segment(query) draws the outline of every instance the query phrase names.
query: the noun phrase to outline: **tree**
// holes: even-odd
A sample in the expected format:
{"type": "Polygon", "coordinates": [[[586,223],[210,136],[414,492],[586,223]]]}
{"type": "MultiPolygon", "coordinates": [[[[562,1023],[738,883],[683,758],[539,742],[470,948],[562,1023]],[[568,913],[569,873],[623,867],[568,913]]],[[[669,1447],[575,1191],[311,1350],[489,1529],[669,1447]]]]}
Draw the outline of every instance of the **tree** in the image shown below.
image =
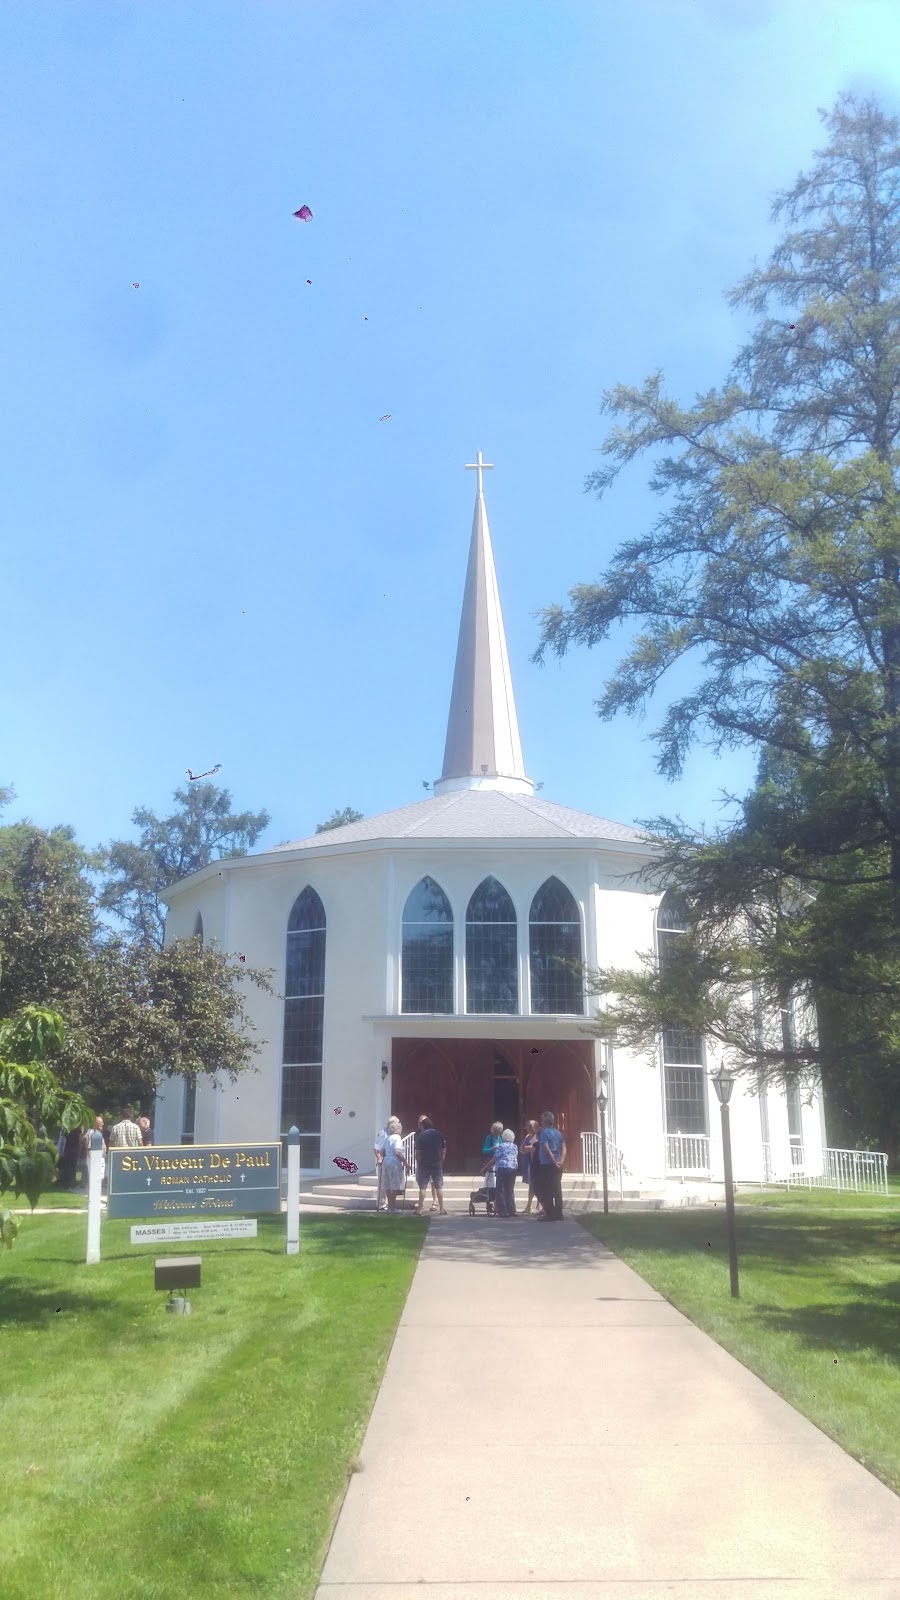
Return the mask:
{"type": "Polygon", "coordinates": [[[44,832],[26,821],[0,828],[0,1016],[11,1016],[28,1002],[59,1010],[84,981],[85,968],[91,957],[97,931],[90,874],[97,861],[76,843],[72,829],[60,826],[44,832]]]}
{"type": "Polygon", "coordinates": [[[363,819],[363,814],[349,806],[340,810],[336,808],[330,818],[316,825],[316,834],[332,830],[363,819]]]}
{"type": "MultiPolygon", "coordinates": [[[[64,1042],[63,1019],[53,1011],[26,1005],[13,1017],[0,1022],[0,1195],[13,1189],[17,1197],[24,1193],[33,1208],[43,1190],[53,1183],[56,1167],[56,1151],[50,1135],[92,1126],[93,1114],[80,1096],[62,1088],[47,1060],[64,1042]]],[[[6,1209],[0,1212],[0,1243],[11,1249],[17,1232],[17,1223],[6,1209]]]]}
{"type": "Polygon", "coordinates": [[[900,125],[871,102],[844,96],[824,119],[829,143],[773,208],[789,225],[768,263],[753,270],[729,297],[755,314],[756,326],[723,385],[684,408],[665,395],[660,373],[637,388],[619,386],[605,396],[604,409],[618,419],[602,447],[607,462],[585,486],[603,497],[623,467],[651,451],[651,487],[664,501],[653,529],[621,544],[601,581],[572,589],[567,606],[546,609],[537,657],[604,640],[619,622],[637,631],[597,704],[601,716],[643,711],[669,670],[686,658],[696,663],[696,684],[671,702],[656,733],[659,770],[675,778],[695,741],[714,749],[754,745],[769,764],[737,823],[711,840],[664,825],[659,868],[670,873],[690,903],[697,970],[717,951],[721,966],[720,1010],[752,984],[771,995],[793,991],[841,1014],[845,1045],[870,1053],[893,1086],[895,1127],[900,1046],[900,523],[898,496],[900,409],[900,125]]]}
{"type": "Polygon", "coordinates": [[[159,896],[167,887],[216,860],[241,855],[251,849],[270,822],[267,811],[232,813],[230,792],[211,783],[196,782],[175,791],[176,810],[163,820],[147,807],[138,807],[133,814],[133,824],[141,830],[139,841],[113,841],[103,853],[104,884],[98,901],[101,908],[113,911],[136,939],[162,947],[166,913],[159,896]]]}
{"type": "Polygon", "coordinates": [[[129,1101],[149,1103],[160,1081],[171,1072],[189,1077],[221,1071],[231,1077],[249,1069],[258,1048],[244,1002],[243,986],[249,982],[270,992],[270,975],[241,963],[213,947],[204,949],[192,938],[160,950],[150,941],[109,934],[100,921],[90,875],[94,861],[63,827],[43,833],[26,822],[0,830],[0,1015],[9,1015],[26,1003],[58,1011],[65,1024],[65,1038],[58,1049],[57,1072],[63,1086],[81,1091],[101,1112],[116,1111],[129,1101]]]}

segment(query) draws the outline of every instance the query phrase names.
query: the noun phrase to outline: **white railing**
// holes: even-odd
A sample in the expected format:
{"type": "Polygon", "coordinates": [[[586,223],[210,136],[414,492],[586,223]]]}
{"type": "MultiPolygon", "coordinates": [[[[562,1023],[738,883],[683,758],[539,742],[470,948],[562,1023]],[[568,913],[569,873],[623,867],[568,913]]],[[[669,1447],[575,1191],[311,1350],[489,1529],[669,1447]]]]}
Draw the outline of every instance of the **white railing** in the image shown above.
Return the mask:
{"type": "Polygon", "coordinates": [[[887,1153],[828,1148],[822,1148],[821,1159],[811,1156],[809,1167],[816,1170],[807,1171],[806,1152],[800,1147],[801,1161],[787,1171],[786,1180],[789,1186],[796,1185],[815,1186],[844,1191],[888,1194],[887,1153]]]}
{"type": "MultiPolygon", "coordinates": [[[[601,1135],[596,1132],[582,1132],[580,1136],[582,1152],[582,1170],[585,1176],[602,1176],[601,1135]]],[[[623,1194],[625,1164],[622,1151],[606,1140],[608,1185],[618,1186],[620,1198],[623,1194]]]]}
{"type": "Polygon", "coordinates": [[[675,1134],[665,1135],[666,1153],[666,1172],[691,1173],[710,1174],[710,1141],[708,1136],[675,1134]]]}

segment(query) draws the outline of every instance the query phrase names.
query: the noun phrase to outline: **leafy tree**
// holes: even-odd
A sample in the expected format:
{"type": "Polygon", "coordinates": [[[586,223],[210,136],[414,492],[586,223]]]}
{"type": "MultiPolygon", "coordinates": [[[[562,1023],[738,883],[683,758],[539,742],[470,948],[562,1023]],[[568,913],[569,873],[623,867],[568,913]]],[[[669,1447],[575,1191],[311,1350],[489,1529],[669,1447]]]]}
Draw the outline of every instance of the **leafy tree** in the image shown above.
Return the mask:
{"type": "Polygon", "coordinates": [[[269,974],[236,962],[214,947],[203,950],[195,939],[180,941],[161,951],[153,942],[110,935],[100,922],[90,874],[95,859],[80,849],[67,828],[45,833],[24,822],[0,831],[0,1016],[29,1003],[59,1012],[67,1030],[58,1051],[57,1070],[61,1083],[84,1094],[101,1112],[116,1111],[126,1102],[149,1102],[161,1079],[172,1071],[191,1078],[220,1071],[231,1077],[249,1069],[258,1048],[244,1001],[245,983],[270,990],[269,974]]]}
{"type": "Polygon", "coordinates": [[[349,806],[340,810],[336,808],[330,818],[316,825],[316,834],[331,830],[363,819],[363,814],[349,806]]]}
{"type": "MultiPolygon", "coordinates": [[[[14,1189],[16,1197],[24,1193],[33,1208],[42,1192],[55,1181],[56,1151],[51,1135],[93,1125],[93,1114],[80,1095],[64,1090],[46,1059],[63,1047],[64,1029],[62,1018],[52,1011],[35,1006],[25,1006],[13,1017],[0,1022],[0,1194],[14,1189]]],[[[0,1243],[11,1249],[17,1230],[17,1223],[6,1209],[0,1212],[0,1243]]]]}
{"type": "Polygon", "coordinates": [[[0,828],[0,1016],[9,1016],[30,1002],[58,1010],[83,981],[85,965],[90,959],[97,930],[89,873],[97,861],[78,845],[70,828],[58,827],[43,832],[26,821],[0,828]]]}
{"type": "Polygon", "coordinates": [[[150,808],[138,807],[131,818],[140,831],[139,841],[113,841],[103,854],[104,883],[99,899],[100,907],[114,912],[137,939],[162,947],[165,925],[165,909],[160,900],[161,892],[182,878],[221,858],[239,856],[250,850],[271,821],[267,811],[232,813],[230,792],[211,783],[196,782],[175,791],[176,811],[161,820],[150,808]]]}
{"type": "MultiPolygon", "coordinates": [[[[665,394],[661,375],[607,393],[604,408],[618,420],[601,447],[607,463],[586,484],[602,497],[625,465],[652,453],[651,487],[664,502],[655,526],[620,545],[600,581],[572,589],[568,605],[545,610],[538,658],[605,639],[616,624],[631,625],[634,638],[598,701],[600,716],[643,712],[669,670],[685,659],[696,665],[695,684],[671,702],[656,733],[659,770],[676,778],[692,745],[757,747],[767,764],[737,823],[711,839],[665,824],[660,863],[691,901],[695,971],[712,981],[720,1015],[752,986],[772,998],[790,989],[841,1019],[841,1044],[892,1084],[895,1127],[900,1060],[900,527],[898,492],[900,412],[900,124],[869,101],[846,96],[823,118],[829,143],[773,208],[789,224],[768,263],[753,270],[729,297],[755,315],[754,329],[723,384],[684,408],[665,394]]],[[[630,993],[633,1026],[642,1000],[677,1002],[646,972],[647,988],[630,993]]],[[[713,1025],[698,987],[686,1015],[713,1025]]],[[[760,1054],[731,1045],[749,1070],[760,1054]]],[[[824,1062],[808,1042],[809,1065],[824,1062]]]]}

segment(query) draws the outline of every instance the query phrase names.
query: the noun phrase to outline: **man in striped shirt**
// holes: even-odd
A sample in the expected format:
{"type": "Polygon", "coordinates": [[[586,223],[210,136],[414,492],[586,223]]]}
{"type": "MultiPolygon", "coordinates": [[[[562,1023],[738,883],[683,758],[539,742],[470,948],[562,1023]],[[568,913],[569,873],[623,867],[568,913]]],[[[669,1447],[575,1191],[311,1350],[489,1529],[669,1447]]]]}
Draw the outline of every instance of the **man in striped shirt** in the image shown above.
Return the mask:
{"type": "Polygon", "coordinates": [[[110,1134],[110,1148],[134,1148],[142,1146],[143,1140],[141,1130],[133,1115],[133,1109],[129,1106],[124,1109],[121,1120],[112,1127],[110,1134]]]}

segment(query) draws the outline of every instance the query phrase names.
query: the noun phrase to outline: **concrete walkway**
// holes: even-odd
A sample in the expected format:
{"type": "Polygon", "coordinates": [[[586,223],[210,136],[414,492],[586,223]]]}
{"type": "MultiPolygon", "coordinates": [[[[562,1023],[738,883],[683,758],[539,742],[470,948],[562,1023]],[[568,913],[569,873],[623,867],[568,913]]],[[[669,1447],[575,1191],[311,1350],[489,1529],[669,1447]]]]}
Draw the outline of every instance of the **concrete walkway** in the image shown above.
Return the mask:
{"type": "MultiPolygon", "coordinates": [[[[360,1454],[362,1470],[352,1477],[334,1532],[315,1600],[402,1600],[409,1591],[441,1600],[763,1600],[900,1600],[900,1499],[586,1234],[578,1224],[447,1216],[430,1227],[360,1454]]],[[[409,1226],[399,1217],[384,1220],[385,1227],[409,1226]]],[[[831,1358],[823,1352],[823,1384],[831,1358]]]]}

